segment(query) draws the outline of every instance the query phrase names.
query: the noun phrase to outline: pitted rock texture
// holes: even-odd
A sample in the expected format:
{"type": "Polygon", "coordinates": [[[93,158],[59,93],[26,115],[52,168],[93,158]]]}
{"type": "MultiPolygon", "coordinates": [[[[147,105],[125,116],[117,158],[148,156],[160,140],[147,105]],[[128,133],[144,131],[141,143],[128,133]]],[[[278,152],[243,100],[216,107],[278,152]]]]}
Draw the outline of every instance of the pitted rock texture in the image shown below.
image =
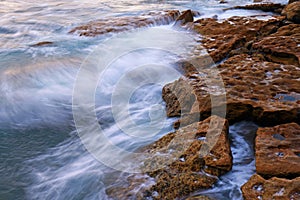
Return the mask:
{"type": "Polygon", "coordinates": [[[278,29],[278,31],[263,39],[253,44],[253,50],[259,51],[259,52],[263,53],[266,58],[271,61],[284,64],[291,64],[300,66],[300,24],[291,24],[282,27],[278,29]]]}
{"type": "Polygon", "coordinates": [[[152,12],[144,15],[138,16],[119,17],[106,19],[102,19],[95,21],[90,22],[84,25],[73,28],[69,33],[73,33],[82,36],[87,36],[92,37],[108,33],[116,33],[131,30],[135,28],[138,28],[153,25],[159,25],[168,24],[174,21],[181,13],[177,10],[169,10],[162,12],[152,12]]]}
{"type": "MultiPolygon", "coordinates": [[[[265,61],[259,56],[253,56],[242,54],[231,57],[222,64],[218,65],[217,68],[224,84],[225,91],[217,87],[208,87],[207,81],[214,82],[214,79],[209,75],[212,73],[209,67],[200,69],[193,71],[193,67],[188,64],[181,66],[187,69],[186,74],[187,78],[182,78],[166,85],[163,89],[163,98],[166,102],[168,116],[178,116],[183,115],[182,119],[186,121],[187,124],[200,119],[195,117],[195,113],[200,113],[201,121],[211,115],[211,95],[218,99],[218,93],[226,94],[226,101],[219,100],[220,104],[215,104],[215,109],[222,108],[225,103],[227,111],[226,118],[231,123],[243,120],[253,120],[259,124],[271,126],[283,123],[294,122],[300,122],[300,86],[300,67],[293,65],[284,65],[265,61]],[[184,116],[188,117],[193,116],[187,121],[184,116]]],[[[192,62],[201,62],[201,58],[200,60],[192,62]]]]}
{"type": "MultiPolygon", "coordinates": [[[[171,157],[172,162],[163,168],[147,173],[154,178],[156,183],[148,190],[152,192],[143,193],[147,197],[151,197],[155,199],[174,199],[191,193],[202,188],[208,188],[212,186],[217,179],[215,176],[219,176],[230,170],[232,166],[232,158],[228,136],[228,124],[225,119],[215,116],[211,116],[211,117],[201,122],[197,122],[182,128],[161,138],[161,139],[145,148],[146,152],[156,155],[167,154],[171,154],[179,150],[179,154],[174,153],[175,157],[171,157]],[[158,195],[154,196],[147,196],[154,193],[158,195]],[[201,156],[203,152],[209,153],[201,156]]],[[[145,161],[145,166],[147,169],[147,165],[153,165],[153,159],[150,159],[151,162],[145,161]]],[[[166,162],[168,156],[164,156],[163,160],[157,159],[158,162],[166,162]]]]}
{"type": "Polygon", "coordinates": [[[255,145],[256,169],[257,173],[263,175],[267,176],[286,177],[291,177],[300,176],[300,125],[293,123],[289,123],[273,127],[259,128],[257,134],[255,141],[255,145]]]}
{"type": "Polygon", "coordinates": [[[297,1],[289,4],[283,9],[282,14],[283,16],[284,14],[287,18],[287,19],[299,24],[300,22],[300,1],[297,1]]]}
{"type": "Polygon", "coordinates": [[[275,177],[268,180],[267,180],[260,176],[256,174],[254,174],[247,183],[243,185],[241,189],[242,189],[244,199],[247,200],[251,200],[258,199],[267,200],[272,199],[277,200],[275,199],[282,200],[296,200],[300,199],[300,177],[290,180],[289,179],[277,178],[275,177]]]}
{"type": "Polygon", "coordinates": [[[210,56],[213,58],[214,62],[218,62],[226,58],[232,50],[249,51],[245,45],[249,42],[258,39],[275,32],[281,24],[284,17],[278,16],[279,17],[274,17],[268,20],[260,20],[255,17],[232,17],[223,21],[219,21],[215,19],[207,18],[209,19],[202,19],[195,21],[194,25],[192,28],[194,31],[202,35],[201,43],[206,49],[210,56]]]}
{"type": "Polygon", "coordinates": [[[127,199],[133,195],[137,197],[136,199],[177,199],[185,196],[200,189],[209,188],[217,181],[217,177],[231,170],[232,164],[232,158],[228,136],[228,122],[224,119],[216,116],[213,116],[201,122],[194,123],[179,129],[175,132],[167,134],[159,140],[139,150],[139,152],[143,152],[153,156],[144,159],[144,170],[148,173],[141,175],[135,175],[126,180],[128,187],[112,187],[106,192],[113,195],[120,194],[117,199],[127,199]],[[149,179],[144,175],[147,175],[153,179],[151,184],[142,184],[149,179]]]}
{"type": "Polygon", "coordinates": [[[258,4],[253,4],[242,6],[236,6],[232,8],[226,9],[225,10],[236,9],[240,9],[257,10],[261,10],[267,12],[272,12],[281,13],[281,12],[284,7],[284,5],[278,3],[274,3],[267,2],[258,4]]]}

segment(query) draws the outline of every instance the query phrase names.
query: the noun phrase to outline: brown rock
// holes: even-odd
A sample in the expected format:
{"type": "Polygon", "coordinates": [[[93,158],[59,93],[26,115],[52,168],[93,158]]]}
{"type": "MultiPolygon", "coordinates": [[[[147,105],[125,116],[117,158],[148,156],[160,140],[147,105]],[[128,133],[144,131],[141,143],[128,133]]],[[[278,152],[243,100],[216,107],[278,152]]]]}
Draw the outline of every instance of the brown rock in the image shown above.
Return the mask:
{"type": "Polygon", "coordinates": [[[261,199],[265,199],[292,200],[296,200],[300,199],[300,177],[298,177],[292,180],[284,179],[275,177],[268,180],[267,180],[256,174],[254,174],[247,183],[243,185],[241,189],[242,189],[244,199],[246,200],[261,199]]]}
{"type": "Polygon", "coordinates": [[[178,25],[176,24],[184,25],[189,22],[193,22],[194,21],[193,14],[191,10],[185,10],[187,11],[183,11],[181,15],[177,18],[175,24],[178,25]]]}
{"type": "Polygon", "coordinates": [[[267,12],[272,12],[281,13],[282,9],[283,9],[284,5],[276,3],[263,3],[259,4],[254,4],[242,6],[236,6],[232,8],[228,8],[223,10],[239,9],[256,10],[261,10],[267,12]]]}
{"type": "Polygon", "coordinates": [[[270,176],[284,177],[299,176],[300,174],[300,126],[294,122],[289,124],[285,124],[269,128],[258,128],[257,135],[255,140],[256,158],[256,170],[258,174],[270,176]]]}
{"type": "Polygon", "coordinates": [[[47,46],[54,44],[52,43],[54,42],[44,41],[43,42],[39,42],[30,46],[34,47],[45,46],[47,46]]]}
{"type": "Polygon", "coordinates": [[[102,19],[95,21],[73,28],[69,33],[73,33],[77,34],[81,36],[88,36],[93,37],[99,35],[110,33],[116,33],[131,30],[135,28],[143,27],[152,25],[157,24],[157,25],[168,24],[174,21],[181,13],[177,10],[167,10],[169,11],[157,12],[151,12],[147,14],[140,16],[119,17],[107,19],[102,19]]]}
{"type": "Polygon", "coordinates": [[[140,149],[139,152],[148,153],[149,157],[144,160],[144,170],[148,174],[137,175],[133,175],[121,184],[116,184],[108,189],[107,193],[113,195],[117,195],[119,199],[127,199],[134,196],[137,199],[145,199],[149,198],[156,199],[176,199],[187,195],[200,189],[209,188],[217,181],[217,177],[229,171],[232,166],[232,158],[228,136],[228,124],[226,120],[217,116],[213,116],[201,122],[197,122],[185,127],[181,128],[175,132],[168,134],[152,144],[140,149]],[[152,178],[151,184],[146,184],[148,180],[152,178]]]}
{"type": "Polygon", "coordinates": [[[291,3],[299,1],[300,0],[289,0],[288,4],[292,4],[291,3]]]}
{"type": "MultiPolygon", "coordinates": [[[[146,151],[154,155],[166,154],[169,156],[167,152],[180,150],[180,154],[175,154],[175,157],[171,157],[172,162],[163,168],[147,173],[151,176],[154,177],[156,182],[150,189],[151,192],[145,193],[150,194],[156,193],[155,199],[174,199],[191,193],[202,188],[209,188],[216,182],[216,177],[206,174],[207,173],[214,175],[219,176],[230,170],[232,165],[232,159],[228,136],[228,123],[223,119],[216,116],[213,116],[203,121],[191,124],[165,136],[156,142],[145,148],[146,151]],[[203,157],[202,154],[210,146],[214,146],[209,151],[209,153],[203,157]],[[210,123],[214,123],[216,125],[211,125],[210,123]]],[[[147,163],[153,166],[153,158],[150,162],[145,161],[145,167],[148,168],[147,163]]],[[[165,156],[163,158],[165,162],[170,159],[165,156]]],[[[159,163],[161,160],[157,159],[159,163]]]]}
{"type": "Polygon", "coordinates": [[[218,62],[222,60],[228,56],[229,52],[236,49],[243,48],[246,43],[259,38],[263,37],[272,33],[276,31],[284,18],[283,16],[265,20],[260,20],[253,17],[232,17],[224,21],[220,22],[215,19],[201,19],[196,21],[193,28],[196,32],[202,35],[201,43],[206,49],[210,56],[213,58],[214,62],[218,62]]]}
{"type": "Polygon", "coordinates": [[[253,50],[259,51],[264,54],[267,59],[277,63],[287,64],[300,65],[300,25],[296,24],[290,24],[279,28],[277,32],[268,36],[257,42],[252,45],[253,50]]]}
{"type": "MultiPolygon", "coordinates": [[[[215,105],[216,111],[226,104],[227,110],[226,118],[232,123],[243,120],[253,120],[262,125],[274,125],[291,122],[299,122],[300,118],[299,114],[300,110],[300,99],[299,95],[300,91],[300,68],[293,65],[283,65],[265,61],[259,56],[251,56],[243,54],[231,57],[222,64],[217,66],[226,90],[226,102],[221,100],[219,105],[215,105]]],[[[182,120],[186,124],[198,119],[195,114],[200,113],[201,119],[202,120],[210,116],[211,112],[211,95],[218,98],[214,93],[222,92],[222,88],[208,88],[207,81],[215,81],[208,75],[212,73],[210,68],[197,69],[200,76],[196,74],[197,71],[193,73],[191,66],[186,76],[189,78],[182,78],[171,83],[165,86],[163,90],[163,97],[167,105],[167,114],[170,116],[179,116],[181,112],[180,108],[184,108],[182,120]],[[184,115],[189,116],[195,116],[187,120],[185,119],[184,115]]],[[[202,61],[194,60],[193,63],[202,61]]]]}
{"type": "Polygon", "coordinates": [[[296,23],[300,23],[300,2],[298,1],[288,4],[283,10],[281,14],[286,16],[288,20],[290,20],[296,23]]]}

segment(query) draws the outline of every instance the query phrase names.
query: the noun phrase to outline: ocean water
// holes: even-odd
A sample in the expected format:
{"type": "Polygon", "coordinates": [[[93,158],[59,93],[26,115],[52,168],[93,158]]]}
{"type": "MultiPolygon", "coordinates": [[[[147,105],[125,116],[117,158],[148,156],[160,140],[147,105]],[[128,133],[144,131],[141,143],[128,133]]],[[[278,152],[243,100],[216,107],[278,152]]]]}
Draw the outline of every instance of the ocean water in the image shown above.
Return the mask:
{"type": "MultiPolygon", "coordinates": [[[[176,79],[181,76],[173,63],[192,52],[197,36],[182,30],[175,29],[172,25],[146,27],[123,33],[87,38],[67,33],[73,28],[90,21],[123,16],[136,16],[153,11],[172,9],[184,10],[191,9],[201,12],[201,17],[209,17],[217,15],[221,18],[262,14],[258,11],[222,11],[223,8],[251,3],[251,0],[229,0],[226,5],[214,0],[191,1],[145,0],[132,1],[126,0],[115,1],[97,0],[47,0],[41,1],[0,0],[0,176],[0,199],[7,200],[30,199],[108,199],[105,190],[111,182],[106,180],[115,174],[115,169],[107,163],[99,162],[103,159],[118,158],[107,150],[107,141],[96,140],[102,154],[100,158],[91,153],[84,143],[78,132],[91,133],[93,126],[82,126],[79,119],[78,124],[74,124],[74,111],[85,116],[83,111],[74,105],[74,94],[80,98],[87,91],[92,91],[93,96],[88,100],[80,99],[81,105],[95,113],[96,120],[101,126],[103,135],[114,145],[127,151],[132,151],[154,141],[172,130],[174,120],[166,117],[161,91],[163,85],[176,79]],[[31,45],[45,41],[52,41],[52,45],[36,47],[31,45]],[[98,66],[106,59],[105,68],[94,68],[90,66],[98,66]],[[79,76],[84,68],[90,76],[79,76]],[[85,87],[75,87],[79,79],[85,87]],[[95,76],[103,72],[101,78],[95,76]]],[[[256,127],[253,123],[242,122],[231,127],[232,147],[235,165],[232,172],[224,175],[213,189],[199,192],[220,199],[242,199],[238,188],[254,173],[253,154],[253,146],[249,142],[256,127]],[[244,154],[253,156],[246,159],[244,154]],[[240,144],[245,148],[239,149],[240,144]]],[[[286,3],[279,0],[275,2],[286,3]]]]}

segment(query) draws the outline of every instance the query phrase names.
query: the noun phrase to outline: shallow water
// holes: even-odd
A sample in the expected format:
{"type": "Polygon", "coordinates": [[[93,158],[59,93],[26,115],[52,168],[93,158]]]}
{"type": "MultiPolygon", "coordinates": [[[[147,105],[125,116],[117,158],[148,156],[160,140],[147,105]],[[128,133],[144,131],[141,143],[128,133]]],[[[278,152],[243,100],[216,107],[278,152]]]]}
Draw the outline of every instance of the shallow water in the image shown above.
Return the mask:
{"type": "MultiPolygon", "coordinates": [[[[245,4],[252,1],[229,1],[229,4],[220,4],[214,0],[194,1],[163,1],[141,0],[133,2],[125,0],[112,2],[104,0],[92,1],[84,0],[62,1],[46,0],[42,2],[37,1],[1,0],[0,5],[0,164],[0,199],[106,199],[105,189],[109,183],[105,181],[113,174],[113,170],[100,162],[85,149],[75,130],[72,111],[72,97],[77,74],[80,67],[86,63],[97,61],[97,57],[101,56],[102,45],[107,45],[106,41],[115,41],[105,48],[113,50],[130,44],[136,51],[120,56],[109,66],[95,91],[95,105],[88,105],[95,113],[106,135],[114,145],[132,151],[153,141],[172,130],[173,119],[166,118],[161,93],[162,85],[180,77],[172,63],[191,50],[195,38],[187,38],[187,41],[183,40],[183,35],[191,35],[178,30],[173,29],[171,25],[145,28],[123,34],[113,35],[117,40],[111,40],[111,35],[105,35],[93,38],[86,38],[68,34],[73,27],[96,19],[123,16],[137,15],[151,11],[170,9],[184,10],[189,8],[199,11],[203,18],[218,15],[220,19],[236,15],[245,15],[262,14],[256,11],[221,11],[228,6],[245,4]],[[161,84],[146,84],[133,88],[128,109],[116,116],[110,103],[113,91],[126,85],[117,82],[124,79],[124,74],[128,74],[138,82],[142,79],[153,78],[161,84]],[[145,137],[146,133],[140,130],[148,130],[152,120],[160,125],[160,131],[149,137],[145,137]],[[44,41],[52,41],[54,45],[35,47],[30,45],[44,41]],[[139,129],[132,129],[130,118],[138,125],[139,129]],[[143,72],[139,66],[151,66],[143,72]],[[152,49],[138,49],[138,47],[151,47],[152,49]]],[[[249,166],[246,171],[239,170],[237,164],[232,172],[222,177],[217,189],[212,190],[239,200],[241,196],[229,196],[226,191],[239,186],[253,173],[253,161],[242,166],[249,166]],[[241,182],[235,179],[236,175],[243,177],[241,182]],[[228,188],[223,186],[227,179],[230,183],[228,188]]],[[[251,131],[253,126],[236,125],[231,128],[233,136],[239,130],[251,131]]],[[[242,155],[238,152],[235,162],[242,155]]]]}

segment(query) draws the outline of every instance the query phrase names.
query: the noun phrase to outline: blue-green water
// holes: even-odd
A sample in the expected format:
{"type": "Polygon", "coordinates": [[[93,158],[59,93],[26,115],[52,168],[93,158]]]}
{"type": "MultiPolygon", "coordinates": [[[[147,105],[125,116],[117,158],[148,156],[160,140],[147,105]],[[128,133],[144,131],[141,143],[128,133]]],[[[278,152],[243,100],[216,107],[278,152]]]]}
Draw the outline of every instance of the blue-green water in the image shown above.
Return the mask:
{"type": "MultiPolygon", "coordinates": [[[[98,161],[85,149],[76,133],[73,120],[72,109],[72,94],[77,73],[84,60],[111,36],[105,35],[93,38],[85,38],[67,33],[74,27],[99,18],[111,18],[121,16],[135,16],[152,11],[171,9],[185,10],[190,8],[198,11],[205,17],[217,15],[224,18],[234,15],[249,15],[259,13],[254,11],[231,11],[223,12],[222,8],[252,2],[250,1],[232,1],[228,0],[229,4],[221,4],[217,1],[212,0],[194,1],[164,1],[142,0],[136,1],[76,0],[46,0],[41,2],[33,0],[24,1],[12,0],[1,0],[0,5],[0,153],[0,200],[35,199],[106,199],[105,188],[110,184],[105,181],[114,171],[98,161]],[[43,41],[52,41],[53,45],[37,47],[31,45],[43,41]]],[[[140,142],[131,137],[124,136],[114,120],[108,98],[114,89],[108,84],[95,95],[96,105],[95,109],[100,123],[105,127],[106,133],[113,143],[123,146],[129,149],[135,149],[157,139],[162,135],[172,130],[171,125],[173,121],[165,117],[162,131],[147,141],[140,142]]],[[[160,105],[159,109],[165,107],[161,97],[161,85],[149,85],[136,90],[132,97],[130,111],[135,121],[141,125],[149,123],[149,109],[153,105],[160,105]]],[[[142,54],[138,52],[128,57],[121,58],[107,73],[107,83],[114,83],[135,64],[140,64],[145,61],[171,67],[176,58],[150,51],[142,54]]],[[[153,36],[153,27],[140,30],[141,34],[132,39],[138,43],[144,43],[146,38],[153,36]]],[[[165,32],[155,32],[159,42],[171,40],[168,48],[175,46],[182,48],[176,40],[172,41],[169,37],[159,35],[165,32]]],[[[167,80],[174,80],[179,76],[164,74],[160,71],[167,80]]],[[[171,25],[160,28],[178,33],[171,25]]],[[[236,182],[241,184],[246,178],[236,182]]],[[[222,189],[215,190],[222,194],[222,189]]],[[[125,119],[121,123],[128,123],[125,119]]],[[[225,188],[226,191],[233,188],[225,188]]]]}

